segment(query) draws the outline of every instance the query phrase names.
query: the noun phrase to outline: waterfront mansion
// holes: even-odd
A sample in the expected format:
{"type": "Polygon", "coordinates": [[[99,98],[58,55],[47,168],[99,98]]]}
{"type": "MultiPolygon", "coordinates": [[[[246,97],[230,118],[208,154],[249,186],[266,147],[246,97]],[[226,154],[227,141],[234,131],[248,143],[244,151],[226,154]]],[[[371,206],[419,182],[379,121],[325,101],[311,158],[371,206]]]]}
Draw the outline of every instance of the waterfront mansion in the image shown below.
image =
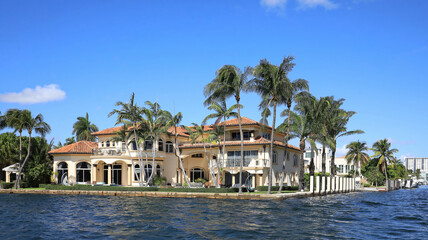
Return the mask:
{"type": "MultiPolygon", "coordinates": [[[[50,151],[54,159],[54,170],[57,183],[80,184],[115,184],[125,186],[139,186],[136,175],[140,176],[141,171],[137,156],[137,147],[134,141],[127,148],[124,142],[119,142],[112,140],[123,127],[114,127],[91,133],[98,138],[98,142],[81,141],[50,151]],[[134,161],[134,168],[131,161],[134,161]]],[[[273,185],[278,185],[281,171],[285,171],[284,185],[298,185],[299,160],[303,152],[297,147],[291,145],[285,146],[283,141],[285,134],[275,133],[274,140],[274,153],[270,158],[270,151],[271,127],[250,119],[242,117],[242,123],[244,146],[243,182],[255,187],[267,184],[268,177],[269,161],[273,163],[273,185]],[[285,147],[287,147],[287,158],[283,161],[285,147]]],[[[225,125],[226,130],[225,143],[225,158],[221,157],[223,142],[206,144],[208,158],[206,158],[202,142],[191,143],[187,129],[177,127],[177,142],[179,147],[184,169],[190,182],[194,182],[197,178],[203,178],[213,185],[208,164],[212,164],[213,173],[218,174],[217,167],[220,166],[221,184],[225,186],[232,186],[239,183],[239,172],[241,147],[238,119],[234,118],[218,124],[225,125]],[[218,159],[219,164],[213,164],[218,159]]],[[[157,176],[165,177],[168,185],[175,186],[183,185],[185,181],[174,146],[174,129],[173,127],[156,142],[145,141],[141,149],[145,149],[142,153],[143,158],[148,158],[148,162],[143,168],[149,176],[153,170],[157,176]],[[152,164],[152,148],[156,148],[155,165],[152,164]]],[[[207,129],[214,128],[211,124],[207,129]]]]}

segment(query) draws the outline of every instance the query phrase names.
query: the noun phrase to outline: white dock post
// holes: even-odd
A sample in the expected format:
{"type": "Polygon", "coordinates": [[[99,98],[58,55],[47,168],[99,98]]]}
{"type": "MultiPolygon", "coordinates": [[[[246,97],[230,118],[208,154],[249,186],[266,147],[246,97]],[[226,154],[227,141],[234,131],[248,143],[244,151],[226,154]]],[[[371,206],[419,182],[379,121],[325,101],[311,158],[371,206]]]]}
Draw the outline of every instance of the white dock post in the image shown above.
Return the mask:
{"type": "Polygon", "coordinates": [[[349,178],[345,177],[345,192],[348,192],[349,190],[349,178]]]}
{"type": "Polygon", "coordinates": [[[319,193],[321,188],[320,189],[321,185],[320,180],[320,176],[316,176],[316,192],[319,193]]]}
{"type": "Polygon", "coordinates": [[[337,175],[335,178],[335,193],[339,192],[339,178],[337,175]]]}
{"type": "Polygon", "coordinates": [[[310,176],[310,192],[313,193],[314,191],[314,176],[310,176]]]}
{"type": "Polygon", "coordinates": [[[343,191],[343,177],[340,177],[339,180],[339,192],[342,193],[343,191]]]}
{"type": "Polygon", "coordinates": [[[325,185],[326,181],[326,177],[324,176],[322,176],[321,179],[321,193],[324,194],[326,193],[326,187],[325,185]]]}
{"type": "Polygon", "coordinates": [[[328,175],[327,180],[326,193],[330,193],[331,191],[331,177],[329,176],[328,175]]]}

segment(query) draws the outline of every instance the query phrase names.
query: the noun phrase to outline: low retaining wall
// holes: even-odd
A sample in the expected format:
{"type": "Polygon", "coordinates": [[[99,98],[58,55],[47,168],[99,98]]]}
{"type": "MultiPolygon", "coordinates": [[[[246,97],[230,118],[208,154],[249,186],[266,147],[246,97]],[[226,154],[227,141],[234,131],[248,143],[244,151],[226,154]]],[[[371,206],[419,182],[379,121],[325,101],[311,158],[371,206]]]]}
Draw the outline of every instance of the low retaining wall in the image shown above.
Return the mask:
{"type": "Polygon", "coordinates": [[[20,189],[16,190],[12,189],[0,189],[0,193],[7,194],[46,194],[69,195],[93,195],[116,196],[148,197],[155,197],[178,198],[199,198],[222,199],[233,199],[256,200],[272,200],[276,199],[278,200],[292,198],[299,198],[315,196],[321,195],[323,194],[314,194],[310,192],[283,193],[281,194],[243,194],[239,195],[238,193],[195,193],[173,192],[154,192],[120,191],[93,191],[71,190],[32,190],[20,189]]]}

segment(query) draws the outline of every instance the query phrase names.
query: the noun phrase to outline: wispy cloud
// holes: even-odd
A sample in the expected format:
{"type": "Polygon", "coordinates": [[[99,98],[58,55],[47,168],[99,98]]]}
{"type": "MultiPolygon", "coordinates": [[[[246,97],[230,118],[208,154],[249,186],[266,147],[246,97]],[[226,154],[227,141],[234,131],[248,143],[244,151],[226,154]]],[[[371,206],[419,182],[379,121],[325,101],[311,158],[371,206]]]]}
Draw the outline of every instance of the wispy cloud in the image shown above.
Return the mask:
{"type": "MultiPolygon", "coordinates": [[[[311,8],[322,7],[326,9],[333,9],[338,7],[338,5],[334,3],[330,0],[295,0],[301,9],[311,8]]],[[[284,8],[288,0],[260,0],[260,4],[270,9],[277,8],[284,8]]]]}
{"type": "Polygon", "coordinates": [[[347,144],[343,144],[345,145],[340,146],[342,147],[336,148],[336,157],[341,157],[345,155],[346,155],[346,154],[348,151],[347,147],[346,149],[347,144]]]}
{"type": "Polygon", "coordinates": [[[329,0],[297,0],[301,8],[310,8],[323,7],[326,9],[333,9],[338,7],[338,5],[329,0]]]}
{"type": "Polygon", "coordinates": [[[284,8],[287,2],[287,0],[261,0],[260,3],[262,5],[268,8],[284,8]]]}
{"type": "Polygon", "coordinates": [[[416,143],[416,141],[411,139],[412,140],[396,140],[398,139],[387,138],[390,143],[400,145],[411,145],[416,143]]]}
{"type": "Polygon", "coordinates": [[[54,84],[50,84],[42,87],[37,85],[34,89],[30,88],[26,88],[19,92],[15,92],[0,94],[0,102],[14,103],[27,104],[32,104],[48,102],[52,101],[61,100],[65,98],[66,94],[63,90],[60,89],[58,85],[54,84]]]}

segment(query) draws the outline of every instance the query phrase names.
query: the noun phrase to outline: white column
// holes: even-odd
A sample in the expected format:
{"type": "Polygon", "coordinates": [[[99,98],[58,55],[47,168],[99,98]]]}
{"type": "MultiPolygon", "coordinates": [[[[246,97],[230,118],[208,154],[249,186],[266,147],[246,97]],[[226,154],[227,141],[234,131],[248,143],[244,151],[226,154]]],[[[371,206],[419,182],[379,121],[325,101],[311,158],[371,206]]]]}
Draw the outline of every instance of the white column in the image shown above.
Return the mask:
{"type": "Polygon", "coordinates": [[[321,178],[321,190],[322,194],[325,194],[326,188],[325,189],[326,178],[327,177],[323,176],[321,178]]]}
{"type": "Polygon", "coordinates": [[[326,193],[330,193],[331,191],[331,177],[330,176],[325,180],[327,180],[326,193]]]}
{"type": "Polygon", "coordinates": [[[341,194],[343,187],[343,178],[341,177],[339,177],[339,191],[341,194]]]}
{"type": "Polygon", "coordinates": [[[356,181],[355,183],[355,178],[353,178],[352,181],[352,191],[355,191],[355,187],[356,181]]]}
{"type": "Polygon", "coordinates": [[[10,182],[10,176],[11,172],[6,172],[6,182],[10,182]]]}
{"type": "Polygon", "coordinates": [[[97,168],[97,164],[92,164],[91,171],[91,184],[95,184],[96,182],[97,168]]]}
{"type": "Polygon", "coordinates": [[[346,192],[349,192],[349,178],[345,178],[346,180],[346,192]]]}
{"type": "Polygon", "coordinates": [[[314,176],[310,176],[310,192],[313,192],[314,190],[314,176]]]}
{"type": "Polygon", "coordinates": [[[107,179],[108,182],[106,183],[110,185],[111,183],[111,179],[112,173],[111,175],[112,171],[111,173],[112,169],[112,165],[110,164],[108,164],[108,181],[107,179]]]}
{"type": "Polygon", "coordinates": [[[320,189],[321,185],[320,180],[320,176],[316,176],[316,192],[319,193],[321,188],[320,189]]]}
{"type": "Polygon", "coordinates": [[[127,170],[129,171],[127,171],[128,177],[128,185],[131,186],[132,184],[132,178],[133,180],[132,176],[133,178],[132,171],[132,165],[130,164],[126,165],[128,166],[127,170]]]}

